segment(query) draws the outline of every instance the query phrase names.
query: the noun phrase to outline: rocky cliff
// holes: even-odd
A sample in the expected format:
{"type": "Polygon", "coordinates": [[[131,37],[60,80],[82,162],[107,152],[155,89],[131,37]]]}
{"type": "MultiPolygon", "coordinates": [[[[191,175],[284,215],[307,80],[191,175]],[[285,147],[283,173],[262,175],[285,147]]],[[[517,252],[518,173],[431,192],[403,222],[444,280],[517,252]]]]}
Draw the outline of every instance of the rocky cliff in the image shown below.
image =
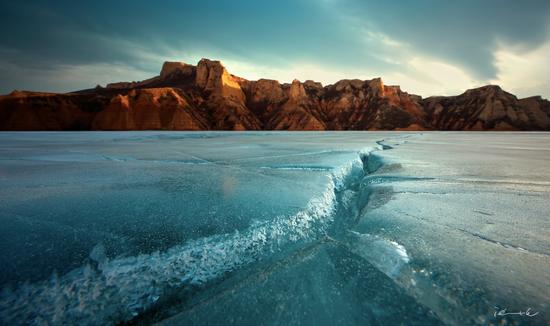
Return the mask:
{"type": "Polygon", "coordinates": [[[431,97],[421,101],[429,118],[429,123],[434,129],[447,130],[550,130],[550,102],[539,97],[528,98],[519,100],[513,95],[502,90],[499,86],[490,85],[466,91],[466,92],[458,96],[450,97],[431,97]]]}
{"type": "Polygon", "coordinates": [[[467,91],[459,96],[422,98],[402,91],[398,86],[386,86],[380,78],[369,80],[342,80],[332,85],[325,86],[313,81],[302,82],[295,80],[290,84],[281,84],[277,81],[264,79],[250,81],[230,74],[220,62],[203,59],[195,66],[178,62],[165,62],[158,76],[139,82],[121,82],[67,94],[40,93],[15,91],[5,96],[0,96],[0,130],[7,130],[550,130],[550,102],[539,97],[519,99],[496,86],[487,86],[467,91]]]}

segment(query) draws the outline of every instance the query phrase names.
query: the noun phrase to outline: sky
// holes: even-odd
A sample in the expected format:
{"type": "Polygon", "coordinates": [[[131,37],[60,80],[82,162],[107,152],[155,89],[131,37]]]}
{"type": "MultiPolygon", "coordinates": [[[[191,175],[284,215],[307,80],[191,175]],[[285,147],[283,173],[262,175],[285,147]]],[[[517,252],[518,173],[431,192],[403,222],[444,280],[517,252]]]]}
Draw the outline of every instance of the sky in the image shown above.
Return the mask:
{"type": "Polygon", "coordinates": [[[496,84],[520,97],[539,95],[550,99],[550,0],[470,0],[452,1],[430,0],[403,1],[359,0],[236,0],[104,1],[26,0],[14,1],[0,0],[0,94],[10,93],[13,89],[64,92],[94,87],[112,82],[141,80],[157,75],[164,61],[180,61],[195,64],[202,58],[220,60],[231,73],[252,80],[262,78],[276,79],[283,82],[312,79],[327,85],[342,79],[369,79],[381,77],[385,84],[398,84],[405,91],[423,96],[460,94],[467,89],[489,84],[496,84]]]}

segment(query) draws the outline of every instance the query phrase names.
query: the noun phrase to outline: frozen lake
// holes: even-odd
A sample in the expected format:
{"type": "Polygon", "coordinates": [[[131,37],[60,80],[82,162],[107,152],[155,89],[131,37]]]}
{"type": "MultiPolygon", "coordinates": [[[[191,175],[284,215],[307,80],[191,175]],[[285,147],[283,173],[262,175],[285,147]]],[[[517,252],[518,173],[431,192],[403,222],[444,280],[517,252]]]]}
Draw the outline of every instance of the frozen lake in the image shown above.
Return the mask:
{"type": "Polygon", "coordinates": [[[120,322],[178,324],[292,324],[331,325],[405,324],[416,325],[508,323],[522,325],[550,324],[550,133],[508,133],[288,132],[84,132],[44,133],[0,133],[0,318],[1,324],[116,324],[120,322]]]}

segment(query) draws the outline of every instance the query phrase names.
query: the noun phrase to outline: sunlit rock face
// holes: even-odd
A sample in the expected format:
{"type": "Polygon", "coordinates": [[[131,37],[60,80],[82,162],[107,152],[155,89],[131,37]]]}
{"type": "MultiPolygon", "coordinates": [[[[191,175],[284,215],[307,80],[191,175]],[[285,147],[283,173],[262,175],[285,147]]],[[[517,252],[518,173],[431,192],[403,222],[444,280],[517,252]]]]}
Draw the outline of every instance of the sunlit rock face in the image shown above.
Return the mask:
{"type": "Polygon", "coordinates": [[[392,86],[385,86],[379,77],[370,81],[352,80],[342,80],[333,85],[327,87],[326,93],[322,100],[324,111],[331,123],[330,129],[377,130],[388,130],[409,128],[414,125],[414,129],[425,129],[429,127],[422,121],[423,112],[416,97],[412,97],[408,94],[400,91],[398,87],[392,86]]]}
{"type": "Polygon", "coordinates": [[[539,97],[533,97],[520,100],[515,96],[502,90],[499,86],[490,85],[469,90],[459,96],[449,97],[432,97],[424,100],[423,105],[428,115],[429,122],[435,129],[448,130],[546,130],[550,128],[549,102],[539,97]]]}
{"type": "Polygon", "coordinates": [[[205,118],[193,110],[181,92],[173,88],[156,88],[154,89],[136,89],[131,91],[126,95],[118,95],[114,97],[104,110],[97,114],[92,123],[92,129],[99,130],[155,130],[159,129],[170,130],[201,130],[207,128],[207,123],[205,118]]]}
{"type": "Polygon", "coordinates": [[[470,90],[459,96],[422,98],[401,90],[399,86],[387,86],[380,77],[370,80],[346,79],[326,86],[311,80],[303,82],[296,80],[289,84],[282,84],[275,80],[262,79],[251,81],[230,74],[221,62],[202,58],[196,66],[180,62],[164,62],[159,75],[143,81],[118,82],[102,87],[64,94],[43,93],[16,91],[0,98],[0,129],[5,130],[550,130],[550,106],[548,101],[539,97],[519,99],[496,86],[487,86],[470,90]]]}
{"type": "Polygon", "coordinates": [[[168,77],[170,75],[178,71],[180,71],[184,73],[184,74],[189,72],[191,73],[196,69],[193,66],[182,62],[164,62],[160,74],[160,78],[164,79],[168,77]]]}
{"type": "Polygon", "coordinates": [[[196,85],[203,90],[210,93],[215,96],[220,96],[229,100],[242,103],[245,99],[244,93],[242,91],[237,78],[229,74],[223,65],[218,61],[214,61],[206,59],[203,59],[198,62],[196,77],[196,85]]]}

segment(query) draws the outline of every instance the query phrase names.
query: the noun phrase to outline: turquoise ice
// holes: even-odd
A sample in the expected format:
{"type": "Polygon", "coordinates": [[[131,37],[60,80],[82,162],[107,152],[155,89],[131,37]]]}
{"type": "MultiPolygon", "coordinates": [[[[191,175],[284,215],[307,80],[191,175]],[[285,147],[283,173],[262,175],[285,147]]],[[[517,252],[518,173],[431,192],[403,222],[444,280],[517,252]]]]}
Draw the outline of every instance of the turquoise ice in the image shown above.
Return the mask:
{"type": "Polygon", "coordinates": [[[0,264],[0,319],[6,324],[114,324],[126,321],[142,323],[193,324],[484,324],[505,320],[512,323],[543,324],[549,322],[550,273],[550,186],[550,134],[541,133],[243,132],[160,132],[0,133],[0,264]],[[538,316],[493,316],[496,311],[506,308],[508,312],[533,310],[538,316]]]}

